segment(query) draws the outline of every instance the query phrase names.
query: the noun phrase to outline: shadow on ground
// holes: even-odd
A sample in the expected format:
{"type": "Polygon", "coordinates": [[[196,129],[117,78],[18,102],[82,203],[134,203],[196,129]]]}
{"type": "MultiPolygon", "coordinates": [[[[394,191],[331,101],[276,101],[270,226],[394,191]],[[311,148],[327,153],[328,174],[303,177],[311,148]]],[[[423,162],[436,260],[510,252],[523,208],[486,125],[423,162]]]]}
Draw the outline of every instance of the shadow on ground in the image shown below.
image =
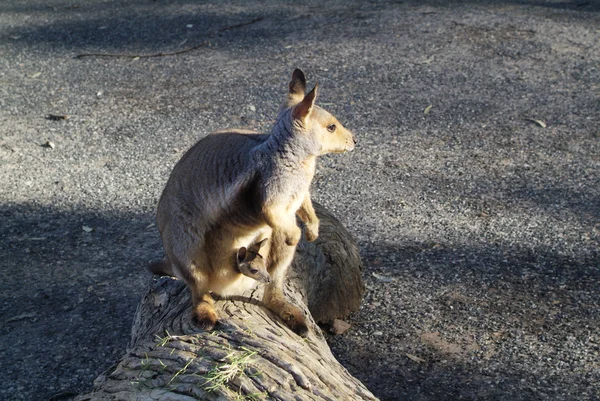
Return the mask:
{"type": "Polygon", "coordinates": [[[11,389],[26,399],[47,399],[55,393],[77,392],[89,387],[96,376],[120,358],[128,342],[133,316],[138,302],[149,278],[145,270],[145,261],[162,254],[155,227],[147,227],[153,219],[153,215],[143,215],[75,210],[62,211],[30,204],[0,206],[0,230],[2,237],[0,244],[0,269],[2,302],[0,306],[0,336],[2,360],[17,361],[4,373],[8,383],[20,377],[29,377],[33,387],[26,389],[11,389]],[[67,376],[57,376],[52,372],[72,372],[67,376]]]}
{"type": "MultiPolygon", "coordinates": [[[[233,8],[234,12],[229,8],[209,7],[205,4],[185,1],[168,4],[164,2],[134,1],[115,7],[107,7],[103,4],[88,4],[66,5],[61,1],[54,6],[45,2],[33,7],[29,5],[7,4],[0,6],[0,11],[15,14],[23,14],[31,17],[32,23],[25,26],[8,28],[7,37],[24,44],[38,46],[44,43],[49,50],[116,52],[130,53],[136,51],[142,54],[164,51],[177,51],[198,45],[207,40],[218,41],[219,36],[227,36],[227,43],[235,42],[247,47],[260,46],[263,39],[286,41],[289,36],[300,37],[309,36],[315,24],[348,22],[349,17],[359,26],[366,15],[404,2],[395,2],[337,5],[325,16],[320,8],[313,5],[297,6],[290,15],[290,8],[274,2],[261,2],[233,8]],[[57,15],[50,23],[44,18],[37,20],[36,15],[42,17],[50,10],[57,15]],[[248,23],[255,25],[251,30],[236,30],[248,23]]],[[[480,6],[522,6],[573,11],[572,18],[578,13],[600,12],[600,4],[595,1],[504,1],[475,0],[465,2],[480,6]]],[[[464,7],[465,1],[432,1],[406,2],[415,6],[426,6],[444,8],[464,7]]],[[[376,34],[360,29],[344,31],[344,40],[376,34]]]]}
{"type": "MultiPolygon", "coordinates": [[[[597,293],[597,284],[600,280],[600,257],[597,251],[565,256],[549,250],[535,250],[491,244],[472,246],[407,242],[402,245],[386,244],[363,244],[362,253],[367,267],[366,278],[369,289],[363,308],[355,318],[354,334],[331,339],[334,354],[381,399],[535,399],[539,396],[558,396],[560,386],[585,393],[593,386],[598,372],[581,370],[597,350],[598,337],[591,329],[600,325],[600,298],[597,293]],[[384,317],[403,327],[401,334],[374,344],[367,340],[377,332],[377,323],[369,319],[369,311],[383,304],[388,311],[384,317]],[[538,361],[538,366],[525,366],[506,350],[515,346],[527,361],[538,361]],[[537,348],[527,348],[532,342],[537,348]]],[[[0,306],[0,320],[6,322],[0,331],[0,342],[12,345],[3,349],[2,359],[20,361],[7,374],[8,380],[28,375],[37,386],[19,392],[37,399],[46,399],[58,393],[77,393],[89,387],[94,378],[120,358],[128,341],[135,308],[150,276],[145,271],[146,261],[161,256],[161,247],[151,214],[76,210],[61,211],[32,204],[1,206],[0,213],[2,237],[0,270],[4,302],[0,306]],[[52,376],[53,371],[74,373],[68,377],[52,376]]]]}

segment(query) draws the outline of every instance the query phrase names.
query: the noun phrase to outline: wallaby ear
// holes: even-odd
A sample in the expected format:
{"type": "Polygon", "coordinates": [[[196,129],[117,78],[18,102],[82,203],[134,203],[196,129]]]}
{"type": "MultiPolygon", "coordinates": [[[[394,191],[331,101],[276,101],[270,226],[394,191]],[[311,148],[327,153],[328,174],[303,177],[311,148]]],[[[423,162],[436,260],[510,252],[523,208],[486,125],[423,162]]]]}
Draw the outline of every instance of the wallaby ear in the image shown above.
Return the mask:
{"type": "Polygon", "coordinates": [[[305,120],[311,111],[313,107],[317,94],[318,86],[318,82],[311,91],[304,97],[302,101],[295,106],[292,112],[292,117],[295,119],[305,120]]]}
{"type": "Polygon", "coordinates": [[[295,69],[292,75],[292,79],[289,84],[289,91],[287,101],[287,107],[291,107],[301,102],[304,97],[306,89],[306,81],[304,73],[299,69],[295,69]]]}
{"type": "Polygon", "coordinates": [[[237,257],[238,263],[241,263],[245,261],[247,253],[247,248],[245,247],[240,247],[237,253],[237,257]]]}
{"type": "Polygon", "coordinates": [[[289,94],[300,94],[304,96],[306,89],[306,81],[304,73],[299,69],[295,69],[292,75],[292,79],[289,85],[289,94]]]}
{"type": "Polygon", "coordinates": [[[268,241],[268,238],[264,238],[264,239],[260,241],[255,244],[257,248],[257,251],[261,249],[260,248],[268,241]]]}

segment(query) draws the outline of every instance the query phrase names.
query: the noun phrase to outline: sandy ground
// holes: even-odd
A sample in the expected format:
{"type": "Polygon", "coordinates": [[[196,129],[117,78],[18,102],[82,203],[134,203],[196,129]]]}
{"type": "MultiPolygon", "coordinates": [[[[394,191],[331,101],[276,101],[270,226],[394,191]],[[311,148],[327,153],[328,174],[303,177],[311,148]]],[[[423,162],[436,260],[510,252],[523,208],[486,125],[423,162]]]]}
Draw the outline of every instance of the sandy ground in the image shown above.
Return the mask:
{"type": "Polygon", "coordinates": [[[135,308],[149,280],[145,262],[163,255],[153,216],[157,199],[175,161],[199,138],[216,129],[238,127],[268,131],[295,66],[304,69],[310,84],[321,83],[320,104],[334,113],[360,140],[352,154],[323,157],[313,185],[313,197],[334,211],[358,241],[366,266],[367,293],[362,309],[351,317],[352,330],[331,340],[334,354],[382,400],[600,400],[600,71],[600,4],[595,1],[354,1],[310,2],[300,5],[282,1],[209,3],[191,1],[23,0],[0,3],[0,361],[3,373],[0,400],[64,400],[91,387],[93,379],[124,353],[135,308]],[[127,53],[133,57],[74,57],[84,53],[127,53]],[[201,47],[174,56],[134,57],[188,49],[208,41],[201,47]],[[46,119],[51,114],[69,119],[46,119]]]}

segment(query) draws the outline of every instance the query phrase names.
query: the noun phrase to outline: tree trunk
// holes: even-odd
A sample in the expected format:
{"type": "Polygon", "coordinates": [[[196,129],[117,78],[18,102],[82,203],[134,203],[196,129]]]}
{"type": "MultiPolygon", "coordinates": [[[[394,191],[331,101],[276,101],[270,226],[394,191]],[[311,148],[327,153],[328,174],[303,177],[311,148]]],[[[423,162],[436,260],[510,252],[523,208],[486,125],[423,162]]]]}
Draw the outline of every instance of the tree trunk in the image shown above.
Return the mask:
{"type": "Polygon", "coordinates": [[[364,289],[361,273],[362,267],[356,244],[341,223],[320,205],[314,205],[321,222],[319,238],[313,243],[301,241],[286,286],[286,295],[290,301],[305,311],[310,329],[306,338],[299,337],[288,329],[282,321],[262,304],[262,288],[228,299],[218,299],[214,305],[221,319],[213,332],[202,332],[191,323],[191,301],[189,291],[182,282],[169,278],[154,279],[137,310],[128,351],[118,365],[96,379],[92,393],[78,396],[77,400],[310,400],[375,400],[376,398],[333,357],[323,335],[315,322],[330,322],[337,318],[343,318],[358,308],[364,289]]]}

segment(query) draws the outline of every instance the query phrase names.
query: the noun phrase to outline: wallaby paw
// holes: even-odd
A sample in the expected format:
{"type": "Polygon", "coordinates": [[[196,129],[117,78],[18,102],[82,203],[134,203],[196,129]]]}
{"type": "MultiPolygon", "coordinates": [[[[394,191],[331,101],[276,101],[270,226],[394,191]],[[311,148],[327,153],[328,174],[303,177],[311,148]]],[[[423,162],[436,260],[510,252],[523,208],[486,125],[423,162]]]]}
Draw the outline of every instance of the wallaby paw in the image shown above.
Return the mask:
{"type": "Polygon", "coordinates": [[[306,239],[308,242],[312,242],[316,240],[318,238],[319,222],[318,220],[315,221],[305,225],[305,233],[306,239]]]}
{"type": "Polygon", "coordinates": [[[296,228],[289,233],[288,233],[285,240],[286,245],[290,246],[294,246],[297,245],[301,238],[302,230],[298,227],[294,227],[296,228]]]}
{"type": "Polygon", "coordinates": [[[218,316],[216,312],[212,306],[206,304],[202,304],[197,306],[193,312],[192,317],[193,323],[201,329],[205,331],[209,331],[213,330],[218,321],[218,316]]]}

